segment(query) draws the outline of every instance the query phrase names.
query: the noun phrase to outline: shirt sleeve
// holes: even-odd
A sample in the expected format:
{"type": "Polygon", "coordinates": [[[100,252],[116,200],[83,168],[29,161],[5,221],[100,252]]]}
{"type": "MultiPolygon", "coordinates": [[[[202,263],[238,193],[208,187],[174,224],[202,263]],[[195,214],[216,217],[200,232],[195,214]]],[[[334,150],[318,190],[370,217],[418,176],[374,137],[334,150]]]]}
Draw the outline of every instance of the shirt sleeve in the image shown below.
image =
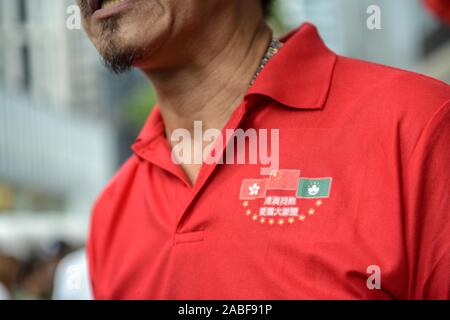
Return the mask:
{"type": "Polygon", "coordinates": [[[436,112],[423,131],[418,140],[409,159],[404,176],[405,223],[406,245],[408,264],[408,299],[450,299],[450,225],[449,221],[450,205],[450,100],[436,112]]]}

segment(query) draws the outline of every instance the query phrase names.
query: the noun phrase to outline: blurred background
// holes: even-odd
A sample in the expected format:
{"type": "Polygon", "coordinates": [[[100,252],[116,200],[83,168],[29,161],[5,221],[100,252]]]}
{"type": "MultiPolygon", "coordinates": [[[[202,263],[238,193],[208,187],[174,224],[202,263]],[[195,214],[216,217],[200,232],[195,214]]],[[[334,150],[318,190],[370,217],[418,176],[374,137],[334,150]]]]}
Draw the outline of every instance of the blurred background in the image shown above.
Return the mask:
{"type": "MultiPolygon", "coordinates": [[[[90,211],[94,200],[108,180],[130,154],[130,146],[144,122],[155,100],[152,89],[142,75],[135,71],[119,76],[109,73],[102,65],[96,52],[81,29],[70,30],[66,25],[69,6],[74,5],[74,0],[0,0],[0,299],[88,299],[89,293],[83,249],[88,229],[90,211]]],[[[341,54],[415,71],[450,82],[450,29],[444,22],[449,17],[448,0],[423,1],[415,0],[276,0],[270,21],[276,33],[280,35],[306,21],[315,23],[329,47],[341,54]],[[381,29],[370,30],[365,23],[370,15],[366,10],[371,4],[380,7],[381,29]]]]}

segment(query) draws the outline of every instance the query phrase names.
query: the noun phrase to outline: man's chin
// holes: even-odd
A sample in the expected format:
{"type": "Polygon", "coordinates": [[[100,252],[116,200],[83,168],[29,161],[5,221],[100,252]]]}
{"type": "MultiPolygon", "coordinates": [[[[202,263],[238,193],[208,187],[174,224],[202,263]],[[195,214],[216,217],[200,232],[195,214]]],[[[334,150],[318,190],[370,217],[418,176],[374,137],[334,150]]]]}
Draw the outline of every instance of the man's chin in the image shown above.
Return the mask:
{"type": "Polygon", "coordinates": [[[119,48],[112,42],[107,45],[107,46],[101,53],[102,60],[105,66],[111,71],[117,74],[123,73],[129,71],[133,66],[135,62],[139,55],[137,50],[129,48],[119,48]]]}

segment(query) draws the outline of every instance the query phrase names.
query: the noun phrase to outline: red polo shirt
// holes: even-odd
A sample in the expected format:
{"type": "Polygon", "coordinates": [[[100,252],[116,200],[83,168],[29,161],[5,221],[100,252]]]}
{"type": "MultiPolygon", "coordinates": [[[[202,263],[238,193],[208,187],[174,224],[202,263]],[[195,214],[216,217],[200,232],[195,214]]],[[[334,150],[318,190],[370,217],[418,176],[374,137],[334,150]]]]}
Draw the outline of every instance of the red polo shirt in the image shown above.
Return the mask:
{"type": "Polygon", "coordinates": [[[99,299],[331,299],[450,298],[449,252],[450,248],[449,198],[450,166],[450,90],[447,84],[420,75],[339,56],[327,49],[312,25],[306,24],[284,39],[285,45],[266,67],[225,126],[229,129],[279,129],[279,170],[268,176],[261,175],[259,164],[204,164],[192,188],[181,168],[172,162],[170,148],[165,136],[159,110],[155,108],[133,147],[134,153],[108,185],[94,206],[88,249],[91,275],[95,297],[99,299]]]}

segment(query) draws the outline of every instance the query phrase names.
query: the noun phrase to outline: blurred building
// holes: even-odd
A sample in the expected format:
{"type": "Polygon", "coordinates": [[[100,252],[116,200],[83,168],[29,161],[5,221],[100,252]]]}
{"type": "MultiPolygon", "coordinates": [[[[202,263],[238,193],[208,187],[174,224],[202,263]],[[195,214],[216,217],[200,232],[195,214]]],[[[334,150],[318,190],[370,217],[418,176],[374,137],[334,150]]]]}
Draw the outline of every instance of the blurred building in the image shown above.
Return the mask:
{"type": "Polygon", "coordinates": [[[288,27],[295,27],[305,21],[310,21],[317,25],[328,46],[340,54],[419,72],[450,82],[450,62],[449,58],[450,35],[449,28],[441,25],[424,7],[421,0],[281,0],[277,0],[279,4],[279,10],[288,27]],[[367,20],[371,14],[367,12],[369,7],[376,5],[380,10],[381,28],[370,30],[367,26],[367,20]]]}
{"type": "Polygon", "coordinates": [[[65,25],[69,15],[67,9],[75,2],[68,0],[0,0],[0,248],[48,238],[65,237],[82,240],[85,234],[90,211],[93,201],[118,166],[118,125],[116,113],[122,98],[128,94],[139,78],[135,73],[119,77],[112,76],[101,64],[97,53],[82,30],[69,30],[65,25]]]}
{"type": "Polygon", "coordinates": [[[3,88],[10,93],[26,93],[35,102],[42,102],[47,109],[51,108],[65,112],[81,106],[90,106],[89,111],[100,108],[100,101],[96,92],[97,88],[94,84],[99,81],[98,62],[93,50],[80,32],[70,31],[66,28],[66,10],[71,1],[59,0],[43,0],[39,1],[21,0],[10,1],[6,0],[0,0],[0,18],[2,37],[0,45],[1,58],[0,63],[0,78],[3,88]]]}

